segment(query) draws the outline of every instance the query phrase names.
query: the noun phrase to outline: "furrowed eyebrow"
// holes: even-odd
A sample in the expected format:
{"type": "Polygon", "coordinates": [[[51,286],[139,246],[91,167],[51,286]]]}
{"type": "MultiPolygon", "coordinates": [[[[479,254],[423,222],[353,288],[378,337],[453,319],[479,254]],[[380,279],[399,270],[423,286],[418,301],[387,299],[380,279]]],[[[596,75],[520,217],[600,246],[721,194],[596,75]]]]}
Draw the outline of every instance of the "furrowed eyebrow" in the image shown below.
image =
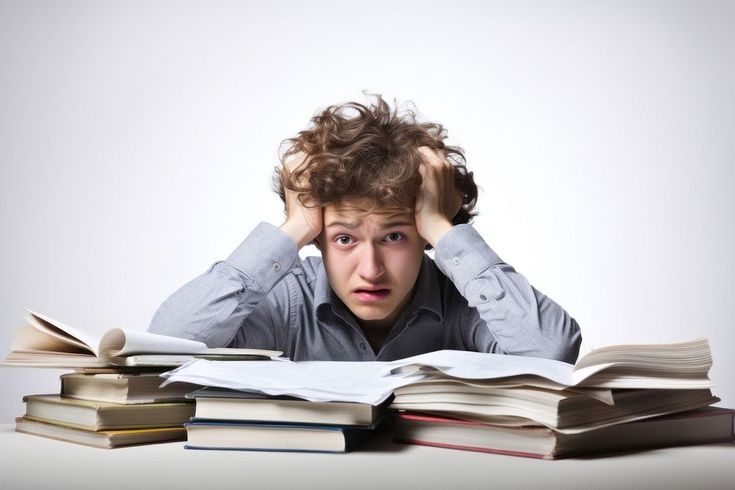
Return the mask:
{"type": "Polygon", "coordinates": [[[336,227],[342,227],[350,229],[354,229],[358,227],[359,223],[357,222],[345,222],[335,221],[335,222],[328,223],[327,228],[336,227]]]}
{"type": "MultiPolygon", "coordinates": [[[[401,227],[408,226],[412,226],[415,224],[413,222],[405,220],[395,221],[386,223],[381,225],[382,229],[401,227]]],[[[328,224],[326,228],[338,227],[342,227],[350,229],[354,229],[359,226],[359,222],[346,222],[336,221],[328,224]]]]}
{"type": "Polygon", "coordinates": [[[388,228],[392,228],[408,226],[413,226],[414,224],[413,222],[409,221],[394,221],[396,222],[391,222],[381,225],[383,229],[388,228]]]}

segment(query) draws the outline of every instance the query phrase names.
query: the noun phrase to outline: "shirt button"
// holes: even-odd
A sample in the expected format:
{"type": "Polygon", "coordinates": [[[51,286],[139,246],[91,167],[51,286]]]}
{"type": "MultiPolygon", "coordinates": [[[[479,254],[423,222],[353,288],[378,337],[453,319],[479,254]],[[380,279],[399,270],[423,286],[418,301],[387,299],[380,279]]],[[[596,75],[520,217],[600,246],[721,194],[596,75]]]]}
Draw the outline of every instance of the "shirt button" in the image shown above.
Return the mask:
{"type": "Polygon", "coordinates": [[[487,299],[486,295],[482,294],[481,293],[480,298],[483,301],[487,301],[487,299]]]}
{"type": "Polygon", "coordinates": [[[274,262],[272,267],[274,271],[279,271],[281,269],[281,265],[280,264],[276,262],[275,264],[274,262]]]}
{"type": "Polygon", "coordinates": [[[359,349],[365,350],[366,348],[366,346],[364,342],[361,342],[359,346],[361,348],[359,349]]]}
{"type": "Polygon", "coordinates": [[[460,262],[460,258],[455,256],[454,258],[453,256],[452,262],[456,265],[458,265],[460,262]]]}

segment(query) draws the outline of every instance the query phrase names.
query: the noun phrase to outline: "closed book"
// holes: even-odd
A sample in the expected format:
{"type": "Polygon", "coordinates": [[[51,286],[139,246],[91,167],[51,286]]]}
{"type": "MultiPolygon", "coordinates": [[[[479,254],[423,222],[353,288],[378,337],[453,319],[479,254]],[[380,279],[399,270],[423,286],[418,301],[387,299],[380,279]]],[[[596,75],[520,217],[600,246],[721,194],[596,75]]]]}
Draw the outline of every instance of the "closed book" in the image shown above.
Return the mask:
{"type": "Polygon", "coordinates": [[[60,425],[95,431],[104,430],[182,426],[194,413],[194,404],[190,402],[174,402],[130,405],[65,398],[58,395],[27,395],[23,399],[26,404],[26,411],[25,418],[60,425]]]}
{"type": "Polygon", "coordinates": [[[371,438],[376,433],[376,429],[370,427],[298,424],[277,424],[222,421],[201,421],[195,419],[186,424],[187,434],[186,449],[207,449],[267,451],[312,452],[334,452],[341,453],[353,450],[371,438]]]}
{"type": "Polygon", "coordinates": [[[177,427],[118,430],[91,431],[67,426],[53,424],[30,419],[20,416],[16,421],[16,431],[63,441],[70,442],[101,448],[112,448],[140,444],[145,444],[176,441],[186,440],[186,430],[183,426],[177,427]]]}
{"type": "Polygon", "coordinates": [[[256,393],[221,389],[203,388],[187,395],[196,400],[196,419],[297,423],[308,424],[351,425],[372,426],[385,414],[385,404],[378,406],[354,402],[313,402],[289,396],[272,396],[256,393]]]}
{"type": "Polygon", "coordinates": [[[187,383],[172,383],[160,388],[163,379],[156,373],[142,373],[138,374],[124,373],[104,373],[94,374],[70,373],[61,375],[61,395],[65,397],[125,404],[131,404],[150,403],[166,401],[185,401],[186,393],[197,390],[200,386],[187,383]]]}
{"type": "Polygon", "coordinates": [[[404,412],[396,415],[394,438],[396,442],[535,458],[550,459],[673,446],[733,441],[733,420],[734,410],[715,407],[708,407],[698,410],[615,425],[583,432],[568,434],[555,431],[544,426],[510,426],[404,412]]]}

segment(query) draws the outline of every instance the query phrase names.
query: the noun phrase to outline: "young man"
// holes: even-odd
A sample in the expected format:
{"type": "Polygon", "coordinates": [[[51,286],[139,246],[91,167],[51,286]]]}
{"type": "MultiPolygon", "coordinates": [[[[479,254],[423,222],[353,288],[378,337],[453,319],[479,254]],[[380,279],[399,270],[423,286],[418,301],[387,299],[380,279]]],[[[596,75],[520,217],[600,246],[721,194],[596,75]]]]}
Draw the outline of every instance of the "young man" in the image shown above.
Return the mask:
{"type": "Polygon", "coordinates": [[[354,103],[332,106],[313,118],[310,126],[291,140],[276,171],[275,188],[284,201],[287,218],[280,228],[261,222],[226,260],[215,263],[207,272],[183,286],[162,304],[148,329],[153,332],[199,340],[209,345],[277,349],[293,360],[392,360],[440,349],[457,349],[552,358],[574,363],[582,340],[578,324],[558,305],[531,286],[525,278],[501,260],[470,224],[478,191],[460,148],[445,146],[446,132],[440,124],[419,123],[411,110],[400,114],[379,97],[370,106],[354,103]],[[298,251],[311,242],[320,249],[322,257],[299,258],[298,251]],[[436,250],[434,261],[424,253],[430,246],[436,250]]]}

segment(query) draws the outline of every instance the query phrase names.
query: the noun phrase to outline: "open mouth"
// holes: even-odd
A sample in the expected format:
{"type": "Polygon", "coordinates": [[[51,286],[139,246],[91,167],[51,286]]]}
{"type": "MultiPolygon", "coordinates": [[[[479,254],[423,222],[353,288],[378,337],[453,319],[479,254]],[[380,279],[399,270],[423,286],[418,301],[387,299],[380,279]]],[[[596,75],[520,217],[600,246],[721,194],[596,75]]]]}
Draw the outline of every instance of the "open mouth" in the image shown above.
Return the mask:
{"type": "Polygon", "coordinates": [[[354,294],[359,300],[366,301],[371,301],[383,299],[389,296],[391,290],[386,288],[379,289],[355,289],[354,294]]]}

